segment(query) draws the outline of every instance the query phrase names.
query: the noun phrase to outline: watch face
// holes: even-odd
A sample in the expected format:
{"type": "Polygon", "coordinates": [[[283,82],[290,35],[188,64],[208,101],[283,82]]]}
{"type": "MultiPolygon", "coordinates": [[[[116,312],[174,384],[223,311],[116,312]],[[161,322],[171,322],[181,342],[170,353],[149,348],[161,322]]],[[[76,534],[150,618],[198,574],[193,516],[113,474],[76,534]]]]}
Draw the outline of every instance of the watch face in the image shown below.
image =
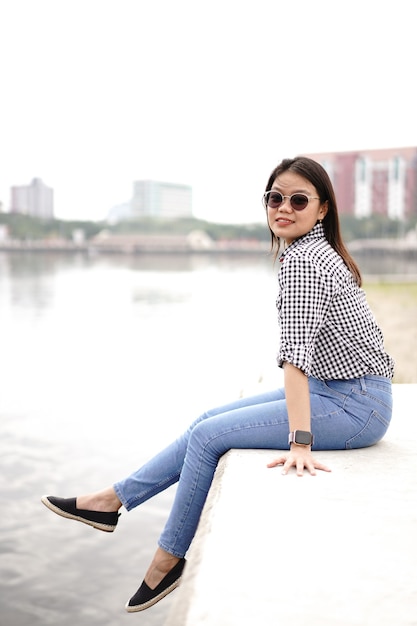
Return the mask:
{"type": "Polygon", "coordinates": [[[295,443],[297,443],[303,445],[310,445],[312,437],[310,432],[306,431],[297,430],[296,432],[295,430],[295,443]]]}

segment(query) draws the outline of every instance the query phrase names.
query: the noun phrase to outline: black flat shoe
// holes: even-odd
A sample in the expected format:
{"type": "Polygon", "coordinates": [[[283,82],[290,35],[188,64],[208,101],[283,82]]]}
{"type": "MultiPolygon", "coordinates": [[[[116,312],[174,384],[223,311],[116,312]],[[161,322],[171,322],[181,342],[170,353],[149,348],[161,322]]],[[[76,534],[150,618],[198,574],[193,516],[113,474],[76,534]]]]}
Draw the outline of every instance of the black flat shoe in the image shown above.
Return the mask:
{"type": "Polygon", "coordinates": [[[144,581],[143,581],[140,587],[133,597],[129,601],[125,606],[126,611],[131,612],[135,612],[144,610],[155,604],[175,589],[179,585],[180,581],[186,561],[183,557],[166,575],[153,591],[144,581]]]}
{"type": "Polygon", "coordinates": [[[120,514],[117,512],[103,512],[80,509],[76,508],[76,498],[63,498],[51,496],[42,496],[41,500],[44,505],[56,514],[69,519],[82,522],[95,528],[107,532],[113,532],[117,525],[120,514]]]}

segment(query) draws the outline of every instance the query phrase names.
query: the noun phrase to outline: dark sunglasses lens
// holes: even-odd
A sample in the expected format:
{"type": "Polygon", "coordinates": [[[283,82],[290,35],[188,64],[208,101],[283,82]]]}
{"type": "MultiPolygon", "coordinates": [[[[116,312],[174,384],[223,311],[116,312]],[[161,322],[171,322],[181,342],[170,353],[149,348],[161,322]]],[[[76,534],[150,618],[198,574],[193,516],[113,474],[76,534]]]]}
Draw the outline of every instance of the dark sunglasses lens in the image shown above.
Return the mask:
{"type": "Polygon", "coordinates": [[[283,200],[283,196],[278,192],[272,192],[267,195],[267,203],[269,207],[273,208],[277,208],[282,204],[283,200]]]}
{"type": "Polygon", "coordinates": [[[293,194],[291,197],[291,205],[294,210],[298,211],[302,210],[306,208],[308,204],[308,198],[306,195],[302,194],[293,194]]]}

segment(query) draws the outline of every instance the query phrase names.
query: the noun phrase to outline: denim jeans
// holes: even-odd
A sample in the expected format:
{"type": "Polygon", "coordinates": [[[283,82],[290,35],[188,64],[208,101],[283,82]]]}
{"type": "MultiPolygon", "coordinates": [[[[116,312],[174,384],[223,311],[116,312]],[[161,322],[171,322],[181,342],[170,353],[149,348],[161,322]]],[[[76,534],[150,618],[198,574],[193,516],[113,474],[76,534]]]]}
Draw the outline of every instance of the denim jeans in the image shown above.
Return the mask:
{"type": "MultiPolygon", "coordinates": [[[[202,510],[220,457],[230,449],[288,449],[288,418],[284,390],[279,389],[247,398],[243,398],[224,406],[208,411],[195,420],[184,434],[130,476],[114,485],[117,495],[127,510],[132,509],[173,484],[179,481],[175,499],[165,527],[159,539],[159,545],[168,552],[180,558],[185,555],[195,534],[202,510]]],[[[309,377],[311,405],[311,426],[314,437],[313,450],[344,450],[371,446],[383,437],[390,423],[392,408],[391,381],[382,377],[369,375],[359,379],[322,381],[309,377]]]]}

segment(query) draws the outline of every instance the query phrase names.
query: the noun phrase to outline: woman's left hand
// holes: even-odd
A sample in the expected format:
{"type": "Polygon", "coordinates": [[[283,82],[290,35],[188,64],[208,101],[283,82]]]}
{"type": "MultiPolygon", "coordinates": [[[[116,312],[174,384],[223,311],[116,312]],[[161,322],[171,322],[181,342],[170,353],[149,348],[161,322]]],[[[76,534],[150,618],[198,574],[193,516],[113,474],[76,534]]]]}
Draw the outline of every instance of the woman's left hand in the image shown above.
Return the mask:
{"type": "Polygon", "coordinates": [[[282,474],[286,475],[291,467],[295,467],[298,476],[303,476],[304,468],[305,468],[309,471],[311,475],[316,475],[316,469],[329,472],[332,470],[327,466],[315,460],[309,447],[293,444],[289,453],[278,458],[268,464],[267,467],[272,468],[282,464],[283,466],[282,474]]]}

